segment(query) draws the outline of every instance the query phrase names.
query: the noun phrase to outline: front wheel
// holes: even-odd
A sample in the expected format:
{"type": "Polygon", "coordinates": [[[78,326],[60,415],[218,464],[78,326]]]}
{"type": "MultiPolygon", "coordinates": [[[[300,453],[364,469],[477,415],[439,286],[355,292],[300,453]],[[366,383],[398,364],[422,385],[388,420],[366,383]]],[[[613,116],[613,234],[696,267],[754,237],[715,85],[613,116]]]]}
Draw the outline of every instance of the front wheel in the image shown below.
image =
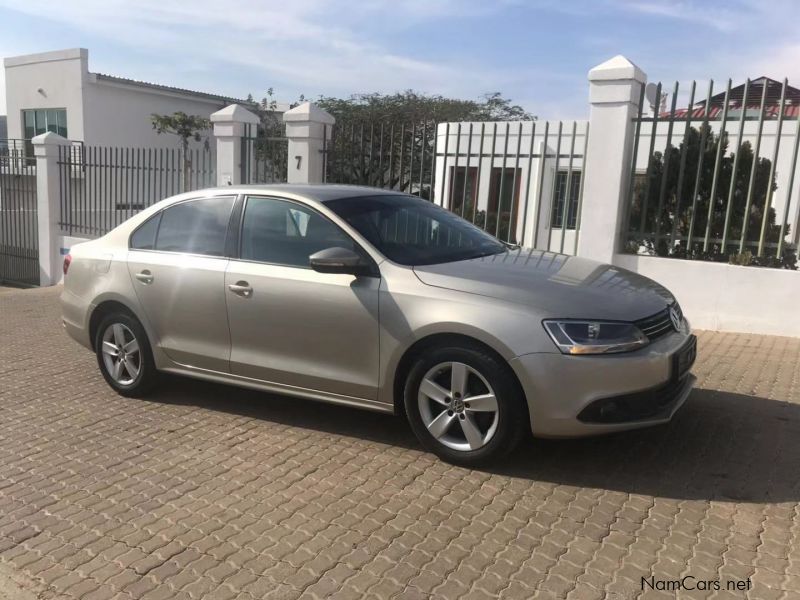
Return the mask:
{"type": "Polygon", "coordinates": [[[479,348],[451,347],[426,351],[414,363],[407,378],[404,397],[406,412],[412,428],[423,445],[443,459],[456,464],[475,466],[498,459],[516,447],[529,424],[525,405],[508,366],[493,355],[479,348]]]}
{"type": "Polygon", "coordinates": [[[141,324],[133,316],[123,313],[116,313],[104,317],[96,331],[95,348],[99,367],[107,383],[123,396],[139,397],[147,394],[154,386],[158,377],[147,336],[141,324]]]}

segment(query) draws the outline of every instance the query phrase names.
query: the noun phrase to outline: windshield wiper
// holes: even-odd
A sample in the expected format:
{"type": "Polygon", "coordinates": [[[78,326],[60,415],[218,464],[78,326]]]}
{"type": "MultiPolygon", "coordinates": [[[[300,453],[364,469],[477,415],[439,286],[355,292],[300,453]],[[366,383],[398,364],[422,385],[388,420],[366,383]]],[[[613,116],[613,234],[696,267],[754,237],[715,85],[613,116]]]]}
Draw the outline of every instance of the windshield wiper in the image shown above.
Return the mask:
{"type": "Polygon", "coordinates": [[[484,257],[491,256],[507,252],[507,249],[503,249],[495,250],[478,252],[471,255],[467,255],[463,257],[460,257],[454,260],[470,260],[484,257]]]}

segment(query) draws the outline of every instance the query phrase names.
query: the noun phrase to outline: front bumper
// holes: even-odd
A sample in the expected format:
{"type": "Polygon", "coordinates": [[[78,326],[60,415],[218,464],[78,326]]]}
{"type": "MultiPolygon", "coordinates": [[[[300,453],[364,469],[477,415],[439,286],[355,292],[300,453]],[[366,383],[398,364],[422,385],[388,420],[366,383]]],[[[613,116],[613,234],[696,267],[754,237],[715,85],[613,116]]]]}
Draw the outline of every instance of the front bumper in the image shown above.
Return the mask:
{"type": "Polygon", "coordinates": [[[676,357],[696,339],[687,332],[676,332],[661,338],[640,351],[602,356],[572,356],[559,353],[537,353],[517,357],[509,361],[522,384],[528,403],[532,432],[539,437],[578,437],[634,429],[668,422],[688,397],[695,382],[694,376],[676,362],[676,357]]]}

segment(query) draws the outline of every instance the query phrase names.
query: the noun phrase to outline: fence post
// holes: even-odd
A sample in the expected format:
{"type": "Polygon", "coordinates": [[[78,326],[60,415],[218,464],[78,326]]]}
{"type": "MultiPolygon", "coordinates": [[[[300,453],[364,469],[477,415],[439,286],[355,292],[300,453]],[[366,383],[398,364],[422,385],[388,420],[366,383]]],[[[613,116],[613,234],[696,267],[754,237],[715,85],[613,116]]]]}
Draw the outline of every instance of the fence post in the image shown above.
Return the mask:
{"type": "Polygon", "coordinates": [[[286,136],[288,140],[288,161],[287,183],[315,184],[322,183],[324,178],[324,169],[326,157],[323,152],[326,138],[330,139],[332,128],[335,122],[334,117],[324,110],[310,102],[305,102],[283,114],[283,120],[286,126],[286,136]]]}
{"type": "Polygon", "coordinates": [[[247,142],[249,151],[242,153],[243,145],[242,140],[256,137],[256,127],[260,121],[259,117],[238,104],[232,104],[210,115],[210,119],[213,125],[213,133],[216,140],[216,162],[217,186],[236,185],[250,182],[242,180],[242,161],[252,161],[252,141],[247,142]]]}
{"type": "Polygon", "coordinates": [[[59,219],[60,202],[59,149],[70,144],[68,140],[53,132],[47,132],[31,139],[36,162],[37,212],[37,223],[39,255],[39,277],[41,286],[49,286],[57,284],[61,278],[60,234],[59,219]]]}
{"type": "Polygon", "coordinates": [[[584,168],[584,187],[578,255],[604,262],[611,263],[619,244],[621,227],[627,201],[635,126],[634,119],[637,113],[641,87],[646,81],[646,74],[622,55],[618,55],[590,70],[588,77],[590,85],[590,132],[584,168]]]}

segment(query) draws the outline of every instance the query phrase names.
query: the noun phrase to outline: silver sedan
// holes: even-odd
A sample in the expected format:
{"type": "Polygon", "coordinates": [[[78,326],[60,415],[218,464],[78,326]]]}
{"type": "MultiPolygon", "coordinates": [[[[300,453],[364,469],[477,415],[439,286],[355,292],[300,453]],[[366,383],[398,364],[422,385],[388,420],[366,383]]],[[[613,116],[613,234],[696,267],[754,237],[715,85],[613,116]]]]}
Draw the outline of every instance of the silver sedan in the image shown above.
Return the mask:
{"type": "Polygon", "coordinates": [[[405,415],[423,445],[446,460],[474,466],[510,451],[526,433],[560,438],[618,431],[667,422],[688,396],[695,378],[690,374],[697,344],[675,298],[658,283],[623,269],[581,258],[509,246],[457,216],[417,197],[375,189],[345,186],[241,186],[193,192],[167,199],[145,210],[101,238],[74,246],[64,262],[63,323],[70,336],[96,353],[100,370],[109,385],[125,396],[145,395],[165,372],[327,402],[405,415]]]}

